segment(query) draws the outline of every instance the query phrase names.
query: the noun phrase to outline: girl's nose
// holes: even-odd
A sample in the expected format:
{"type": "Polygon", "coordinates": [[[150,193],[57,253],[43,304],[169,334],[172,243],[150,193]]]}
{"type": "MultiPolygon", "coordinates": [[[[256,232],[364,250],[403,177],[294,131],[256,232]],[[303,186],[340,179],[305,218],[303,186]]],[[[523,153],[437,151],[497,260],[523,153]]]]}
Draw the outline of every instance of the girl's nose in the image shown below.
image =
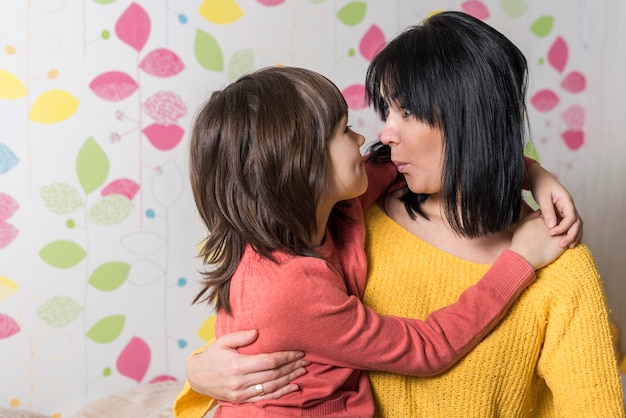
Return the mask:
{"type": "Polygon", "coordinates": [[[359,146],[360,148],[365,142],[365,137],[362,135],[358,133],[357,134],[357,143],[359,146]]]}

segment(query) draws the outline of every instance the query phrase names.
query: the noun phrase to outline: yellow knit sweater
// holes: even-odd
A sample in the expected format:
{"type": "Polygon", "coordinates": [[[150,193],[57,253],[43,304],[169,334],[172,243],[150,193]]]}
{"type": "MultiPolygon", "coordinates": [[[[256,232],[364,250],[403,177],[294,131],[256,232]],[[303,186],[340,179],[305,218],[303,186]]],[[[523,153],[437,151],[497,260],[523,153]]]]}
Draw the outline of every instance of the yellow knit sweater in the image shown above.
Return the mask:
{"type": "MultiPolygon", "coordinates": [[[[524,292],[500,325],[480,344],[454,367],[443,374],[432,378],[417,378],[378,372],[369,372],[376,400],[377,416],[402,418],[435,417],[529,417],[601,417],[605,418],[624,417],[623,392],[613,352],[605,297],[593,259],[586,246],[579,244],[576,248],[565,252],[557,261],[538,272],[536,281],[524,292]]],[[[480,279],[490,266],[465,261],[445,253],[417,238],[395,223],[375,205],[366,214],[367,238],[366,247],[369,263],[369,271],[364,302],[382,314],[422,318],[432,311],[454,302],[463,290],[480,279]]]]}

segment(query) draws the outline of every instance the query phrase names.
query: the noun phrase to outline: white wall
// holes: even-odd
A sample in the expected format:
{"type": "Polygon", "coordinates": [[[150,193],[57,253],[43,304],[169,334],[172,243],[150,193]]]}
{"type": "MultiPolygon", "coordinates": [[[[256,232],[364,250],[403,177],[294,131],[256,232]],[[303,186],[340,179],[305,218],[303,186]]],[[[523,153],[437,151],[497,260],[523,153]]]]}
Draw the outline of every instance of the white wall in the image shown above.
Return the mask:
{"type": "Polygon", "coordinates": [[[626,3],[619,0],[610,0],[602,2],[593,2],[593,7],[589,8],[591,21],[589,33],[590,45],[589,71],[588,130],[588,147],[585,153],[586,169],[580,193],[575,197],[585,220],[585,240],[592,250],[603,278],[612,316],[620,327],[622,335],[621,342],[622,354],[626,353],[626,224],[624,217],[626,210],[626,126],[626,3]]]}

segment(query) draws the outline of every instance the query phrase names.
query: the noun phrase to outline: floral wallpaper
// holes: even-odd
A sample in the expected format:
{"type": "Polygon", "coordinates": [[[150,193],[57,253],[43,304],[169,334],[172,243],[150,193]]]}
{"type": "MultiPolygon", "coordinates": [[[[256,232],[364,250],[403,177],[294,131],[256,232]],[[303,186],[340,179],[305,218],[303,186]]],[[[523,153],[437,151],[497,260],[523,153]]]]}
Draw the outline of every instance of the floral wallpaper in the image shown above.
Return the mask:
{"type": "Polygon", "coordinates": [[[210,92],[244,73],[269,65],[294,65],[312,68],[332,78],[343,92],[351,109],[352,124],[373,141],[382,125],[363,102],[364,71],[379,47],[401,30],[437,10],[463,10],[495,26],[513,39],[527,55],[532,73],[528,104],[534,132],[527,151],[563,178],[575,177],[584,164],[586,83],[584,18],[587,1],[490,0],[476,1],[421,0],[392,2],[337,0],[0,0],[0,325],[0,407],[40,412],[59,418],[71,415],[87,402],[152,382],[184,379],[186,358],[192,349],[212,337],[213,314],[208,306],[190,306],[198,287],[196,246],[204,234],[195,213],[187,178],[187,140],[193,113],[210,92]]]}

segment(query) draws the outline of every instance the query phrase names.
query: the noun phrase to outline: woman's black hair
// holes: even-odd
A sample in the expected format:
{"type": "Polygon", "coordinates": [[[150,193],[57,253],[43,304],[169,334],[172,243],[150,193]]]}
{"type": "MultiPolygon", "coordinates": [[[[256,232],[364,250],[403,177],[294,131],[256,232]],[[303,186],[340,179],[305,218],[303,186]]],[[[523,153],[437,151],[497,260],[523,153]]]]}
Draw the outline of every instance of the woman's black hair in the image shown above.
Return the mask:
{"type": "MultiPolygon", "coordinates": [[[[453,229],[460,235],[474,238],[505,229],[518,221],[522,201],[521,188],[525,174],[523,152],[528,124],[525,103],[527,83],[527,62],[521,51],[501,33],[485,23],[465,13],[449,11],[432,15],[421,24],[408,29],[392,40],[372,61],[366,74],[366,92],[368,101],[385,121],[389,103],[394,102],[411,112],[416,119],[442,131],[444,155],[441,191],[447,219],[453,229]]],[[[427,195],[413,193],[406,187],[402,199],[411,216],[424,215],[421,206],[427,195]]],[[[372,149],[372,160],[377,161],[389,160],[390,148],[377,142],[372,149]]]]}

